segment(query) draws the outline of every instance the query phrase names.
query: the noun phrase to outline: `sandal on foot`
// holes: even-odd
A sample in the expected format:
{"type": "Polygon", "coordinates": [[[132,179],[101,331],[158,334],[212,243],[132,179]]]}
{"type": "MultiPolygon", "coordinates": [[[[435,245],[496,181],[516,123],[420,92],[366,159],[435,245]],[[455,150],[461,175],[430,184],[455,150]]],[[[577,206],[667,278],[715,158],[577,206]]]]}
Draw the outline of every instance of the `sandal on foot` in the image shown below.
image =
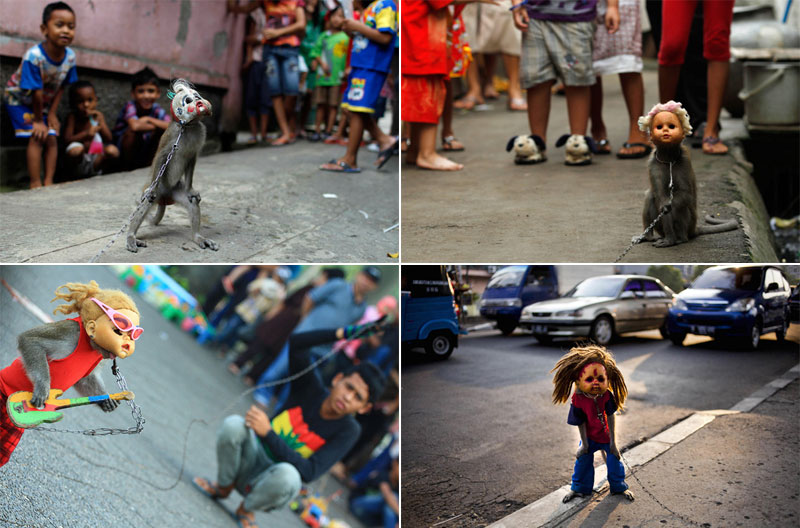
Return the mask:
{"type": "Polygon", "coordinates": [[[193,478],[192,483],[198,490],[209,498],[213,500],[217,500],[223,498],[220,492],[218,485],[202,477],[197,477],[193,478]],[[209,491],[201,485],[201,482],[205,483],[208,487],[214,491],[209,491]]]}
{"type": "Polygon", "coordinates": [[[527,111],[528,108],[526,100],[522,98],[509,98],[508,107],[508,111],[527,111]]]}
{"type": "Polygon", "coordinates": [[[381,169],[391,158],[391,157],[397,153],[400,141],[397,137],[390,147],[380,151],[377,158],[375,163],[377,167],[377,169],[381,169]]]}
{"type": "Polygon", "coordinates": [[[620,159],[638,159],[646,157],[651,153],[652,149],[650,145],[643,143],[634,143],[624,142],[622,148],[627,148],[642,147],[645,149],[643,151],[634,153],[621,153],[619,152],[615,155],[620,159]]]}
{"type": "Polygon", "coordinates": [[[463,151],[466,149],[464,147],[456,137],[452,135],[442,138],[442,151],[453,152],[463,151]]]}
{"type": "Polygon", "coordinates": [[[457,109],[471,110],[477,105],[485,104],[484,102],[475,97],[470,95],[467,95],[456,101],[453,103],[453,107],[457,109]]]}
{"type": "Polygon", "coordinates": [[[726,145],[717,137],[708,136],[703,138],[702,142],[703,152],[704,154],[713,155],[724,155],[728,153],[728,149],[726,145]],[[707,150],[706,146],[707,147],[712,148],[718,144],[722,144],[726,150],[717,152],[707,150]]]}
{"type": "Polygon", "coordinates": [[[597,148],[596,154],[601,155],[607,155],[611,154],[610,144],[607,138],[599,140],[595,139],[596,148],[597,148]]]}
{"type": "Polygon", "coordinates": [[[356,173],[360,173],[362,169],[350,166],[349,164],[343,161],[338,161],[333,159],[319,167],[320,170],[328,171],[333,172],[356,173]]]}
{"type": "Polygon", "coordinates": [[[244,514],[238,513],[238,511],[234,511],[233,516],[236,521],[239,528],[258,528],[253,517],[252,521],[249,516],[244,514]]]}

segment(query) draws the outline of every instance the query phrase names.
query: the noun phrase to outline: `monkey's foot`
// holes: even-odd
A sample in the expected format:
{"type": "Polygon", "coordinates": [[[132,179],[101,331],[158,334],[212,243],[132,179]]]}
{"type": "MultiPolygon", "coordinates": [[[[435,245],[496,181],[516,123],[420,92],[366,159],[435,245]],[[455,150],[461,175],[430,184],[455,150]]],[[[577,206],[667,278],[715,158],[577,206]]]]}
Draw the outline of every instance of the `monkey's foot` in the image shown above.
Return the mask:
{"type": "Polygon", "coordinates": [[[634,495],[633,494],[630,490],[625,490],[621,492],[613,492],[610,494],[615,495],[622,495],[630,501],[634,501],[635,499],[634,495]]]}
{"type": "Polygon", "coordinates": [[[199,192],[193,191],[189,191],[187,194],[188,200],[196,204],[199,204],[201,200],[201,196],[200,196],[199,192]]]}
{"type": "Polygon", "coordinates": [[[203,249],[207,248],[216,251],[219,249],[219,245],[212,240],[204,237],[198,234],[194,238],[195,243],[201,248],[203,249]]]}
{"type": "Polygon", "coordinates": [[[662,238],[658,240],[654,243],[655,248],[656,247],[668,247],[673,246],[677,244],[677,242],[671,239],[662,238]]]}
{"type": "Polygon", "coordinates": [[[586,497],[589,495],[585,494],[571,490],[562,500],[563,504],[564,503],[570,502],[573,498],[577,497],[581,498],[586,497]]]}
{"type": "Polygon", "coordinates": [[[137,239],[134,235],[128,235],[126,242],[126,248],[130,251],[136,253],[139,247],[147,247],[147,243],[145,241],[137,239]]]}

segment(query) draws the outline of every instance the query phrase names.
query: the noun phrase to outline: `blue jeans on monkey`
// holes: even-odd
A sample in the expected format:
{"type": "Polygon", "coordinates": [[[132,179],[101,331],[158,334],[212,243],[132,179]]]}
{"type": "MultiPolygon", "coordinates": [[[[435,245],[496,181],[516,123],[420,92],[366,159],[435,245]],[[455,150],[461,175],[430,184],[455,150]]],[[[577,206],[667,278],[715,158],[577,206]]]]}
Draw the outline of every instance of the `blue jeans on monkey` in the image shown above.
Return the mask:
{"type": "Polygon", "coordinates": [[[620,493],[628,489],[628,485],[624,482],[625,474],[625,470],[621,461],[609,452],[610,443],[601,443],[595,442],[590,439],[588,443],[589,452],[576,460],[573,472],[571,490],[586,495],[591,495],[594,485],[594,468],[593,464],[595,452],[602,449],[606,454],[606,460],[608,480],[610,487],[611,493],[620,493]]]}

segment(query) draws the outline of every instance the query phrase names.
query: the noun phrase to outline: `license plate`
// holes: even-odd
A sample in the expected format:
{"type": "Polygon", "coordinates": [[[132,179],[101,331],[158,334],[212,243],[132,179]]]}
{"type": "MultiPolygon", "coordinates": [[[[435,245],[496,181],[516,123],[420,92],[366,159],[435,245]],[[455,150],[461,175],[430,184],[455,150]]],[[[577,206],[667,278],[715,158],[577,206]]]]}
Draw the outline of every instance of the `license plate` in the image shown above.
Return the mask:
{"type": "Polygon", "coordinates": [[[532,330],[533,334],[547,334],[548,328],[546,325],[533,325],[532,330]]]}
{"type": "Polygon", "coordinates": [[[709,326],[692,326],[691,333],[699,335],[706,335],[710,336],[714,334],[715,327],[709,326]]]}

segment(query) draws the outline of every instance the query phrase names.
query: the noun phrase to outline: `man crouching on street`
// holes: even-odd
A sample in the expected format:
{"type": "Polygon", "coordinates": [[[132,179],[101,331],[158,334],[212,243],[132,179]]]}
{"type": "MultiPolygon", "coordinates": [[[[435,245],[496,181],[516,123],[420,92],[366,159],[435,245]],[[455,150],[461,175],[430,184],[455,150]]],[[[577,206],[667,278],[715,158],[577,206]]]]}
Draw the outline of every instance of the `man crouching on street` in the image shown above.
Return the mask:
{"type": "MultiPolygon", "coordinates": [[[[217,434],[218,483],[199,477],[193,480],[195,486],[212,499],[226,498],[234,488],[245,498],[234,513],[241,528],[256,528],[254,512],[258,510],[271,510],[284,507],[297,495],[303,482],[311,482],[324,474],[349,451],[359,437],[360,427],[353,415],[367,413],[382,394],[386,379],[376,366],[368,362],[363,362],[349,370],[336,374],[329,389],[323,385],[318,373],[314,370],[291,382],[290,395],[284,408],[278,409],[272,421],[259,407],[252,406],[244,417],[233,415],[224,420],[217,434]]],[[[317,330],[293,335],[289,342],[290,374],[298,373],[310,366],[309,347],[355,336],[362,337],[382,331],[380,322],[365,325],[350,326],[333,330],[317,330]]]]}

